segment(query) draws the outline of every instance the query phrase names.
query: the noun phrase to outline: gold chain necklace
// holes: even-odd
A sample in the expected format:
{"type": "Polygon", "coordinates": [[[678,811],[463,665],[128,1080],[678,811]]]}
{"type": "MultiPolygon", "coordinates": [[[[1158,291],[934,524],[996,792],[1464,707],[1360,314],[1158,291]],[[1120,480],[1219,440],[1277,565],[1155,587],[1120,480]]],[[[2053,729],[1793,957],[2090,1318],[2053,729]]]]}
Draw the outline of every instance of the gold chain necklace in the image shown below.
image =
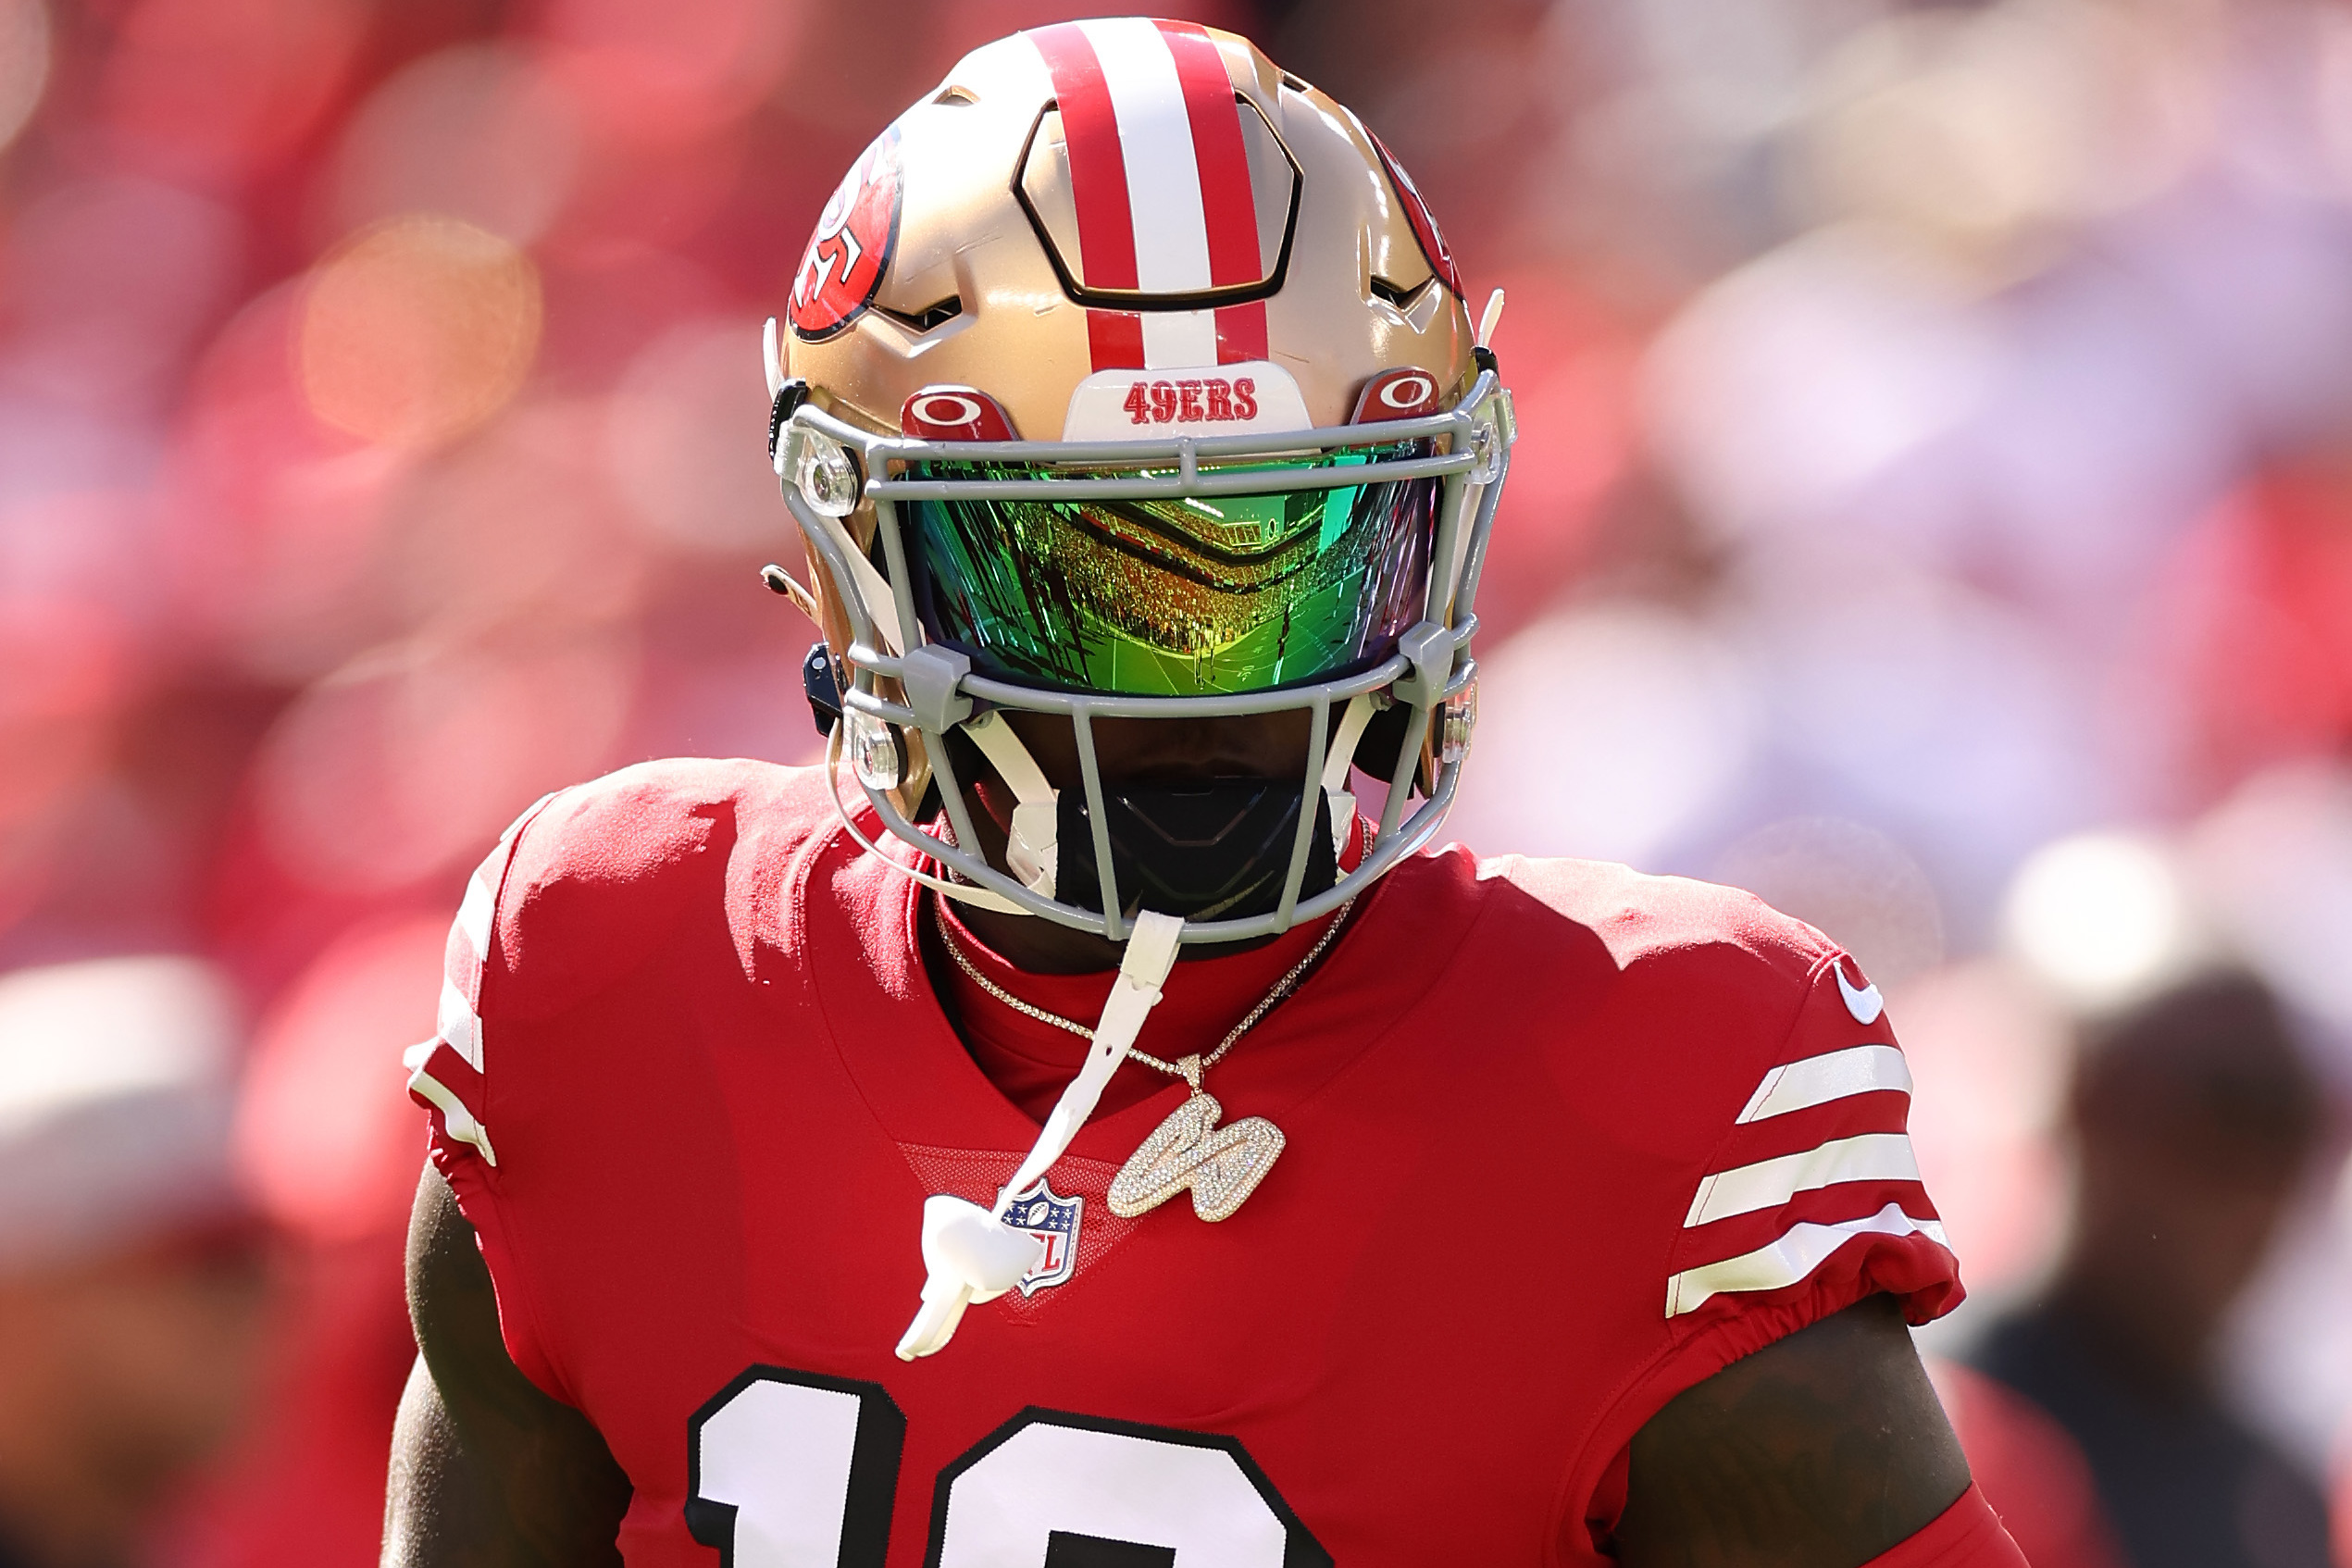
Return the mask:
{"type": "MultiPolygon", "coordinates": [[[[1189,1188],[1196,1214],[1208,1222],[1231,1215],[1255,1189],[1285,1146],[1285,1135],[1267,1119],[1253,1115],[1219,1128],[1222,1106],[1201,1088],[1202,1075],[1294,989],[1336,939],[1352,909],[1353,898],[1343,903],[1311,949],[1208,1053],[1188,1055],[1172,1064],[1131,1047],[1127,1055],[1163,1073],[1184,1078],[1191,1094],[1139,1147],[1112,1182],[1107,1200],[1114,1214],[1137,1217],[1189,1188]]],[[[935,924],[945,951],[966,977],[998,1001],[1034,1019],[1091,1040],[1094,1029],[1015,997],[985,976],[959,945],[939,902],[933,902],[935,924]]]]}

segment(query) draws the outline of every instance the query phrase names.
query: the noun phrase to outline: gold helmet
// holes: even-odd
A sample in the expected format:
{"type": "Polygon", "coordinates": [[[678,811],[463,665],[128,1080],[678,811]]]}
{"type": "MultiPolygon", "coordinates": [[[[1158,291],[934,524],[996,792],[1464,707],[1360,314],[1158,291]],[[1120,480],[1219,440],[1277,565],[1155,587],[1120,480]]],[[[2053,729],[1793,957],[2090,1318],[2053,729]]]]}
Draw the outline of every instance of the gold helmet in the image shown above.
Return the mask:
{"type": "Polygon", "coordinates": [[[1234,35],[1184,22],[1122,18],[1048,26],[976,49],[866,148],[827,205],[766,343],[773,458],[810,554],[809,608],[822,627],[842,712],[831,736],[885,829],[946,866],[940,890],[1122,939],[1139,906],[1184,916],[1186,940],[1238,940],[1327,912],[1431,838],[1450,803],[1475,710],[1471,604],[1513,435],[1509,398],[1473,329],[1454,262],[1412,181],[1355,116],[1234,35]],[[1237,782],[1193,803],[1143,803],[1098,777],[1087,728],[1101,718],[1232,715],[1284,709],[1311,714],[1313,753],[1300,780],[1237,782]],[[1017,798],[1005,873],[981,857],[957,779],[956,756],[994,768],[1017,798]],[[1056,714],[1076,726],[1085,789],[1057,796],[999,711],[1056,714]],[[1351,871],[1336,864],[1353,815],[1349,766],[1375,759],[1392,788],[1370,848],[1351,871]],[[1164,817],[1239,826],[1218,853],[1164,817]],[[1188,843],[1181,868],[1144,845],[1188,843]]]}

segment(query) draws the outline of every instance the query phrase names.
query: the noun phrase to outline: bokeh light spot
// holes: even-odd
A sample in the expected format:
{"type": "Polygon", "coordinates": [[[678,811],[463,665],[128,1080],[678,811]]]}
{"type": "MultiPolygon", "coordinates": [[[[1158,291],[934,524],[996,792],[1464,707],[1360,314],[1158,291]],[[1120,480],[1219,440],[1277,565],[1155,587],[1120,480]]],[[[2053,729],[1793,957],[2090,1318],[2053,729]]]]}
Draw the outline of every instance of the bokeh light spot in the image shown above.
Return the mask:
{"type": "Polygon", "coordinates": [[[5,147],[20,132],[40,103],[47,81],[51,60],[49,21],[41,0],[0,0],[0,147],[5,147]]]}
{"type": "Polygon", "coordinates": [[[2026,859],[2010,886],[2003,918],[2009,941],[2026,964],[2072,1000],[2087,1006],[2112,1004],[2145,990],[2159,981],[2183,956],[2189,943],[2189,911],[2181,880],[2170,856],[2157,843],[2128,834],[2097,833],[2069,837],[2046,846],[2026,859]]]}
{"type": "Polygon", "coordinates": [[[1530,852],[1573,854],[1649,866],[1686,843],[1732,796],[1749,764],[1760,720],[1753,692],[1733,654],[1696,622],[1667,610],[1628,601],[1588,605],[1548,617],[1520,632],[1483,663],[1480,729],[1451,823],[1471,843],[1508,843],[1530,852]]]}
{"type": "Polygon", "coordinates": [[[777,501],[774,477],[756,439],[744,440],[746,410],[754,417],[765,392],[754,363],[758,330],[749,319],[707,319],[687,323],[658,339],[632,366],[611,403],[605,449],[618,489],[635,513],[670,541],[695,551],[740,554],[765,543],[773,550],[790,526],[777,501]]]}
{"type": "Polygon", "coordinates": [[[1945,956],[1943,920],[1935,888],[1926,873],[1897,840],[1861,824],[1835,817],[1810,816],[1779,821],[1751,832],[1726,850],[1711,868],[1711,878],[1755,893],[1778,910],[1815,927],[1852,953],[1872,981],[1890,989],[1937,965],[1945,956]]]}
{"type": "Polygon", "coordinates": [[[355,114],[338,153],[333,207],[343,227],[354,229],[409,212],[432,211],[460,218],[521,245],[538,239],[563,207],[579,168],[582,136],[579,111],[567,91],[520,49],[499,43],[449,48],[408,66],[380,87],[355,114]]]}
{"type": "Polygon", "coordinates": [[[388,1092],[403,1050],[432,1033],[447,923],[435,915],[364,927],[337,940],[293,983],[263,1020],[255,1037],[238,1116],[236,1152],[241,1172],[271,1216],[298,1235],[331,1242],[397,1228],[416,1183],[418,1137],[414,1106],[397,1092],[388,1092]]]}
{"type": "Polygon", "coordinates": [[[690,139],[748,111],[785,68],[807,8],[750,0],[552,0],[541,22],[554,66],[593,107],[599,128],[621,140],[666,144],[690,139]]]}
{"type": "Polygon", "coordinates": [[[543,314],[539,277],[530,260],[506,241],[454,218],[417,214],[369,230],[320,265],[311,281],[298,328],[298,358],[305,394],[313,411],[328,423],[377,442],[406,447],[437,445],[481,424],[508,402],[521,386],[537,351],[543,314]]]}
{"type": "Polygon", "coordinates": [[[457,648],[404,644],[373,651],[303,693],[278,720],[256,757],[255,785],[263,840],[278,865],[307,886],[377,893],[410,887],[469,862],[537,795],[607,768],[638,680],[638,649],[626,636],[591,635],[457,648]]]}
{"type": "Polygon", "coordinates": [[[106,57],[102,93],[111,127],[142,168],[207,183],[233,179],[292,155],[334,105],[367,31],[370,12],[356,0],[140,0],[121,18],[116,48],[106,57]]]}

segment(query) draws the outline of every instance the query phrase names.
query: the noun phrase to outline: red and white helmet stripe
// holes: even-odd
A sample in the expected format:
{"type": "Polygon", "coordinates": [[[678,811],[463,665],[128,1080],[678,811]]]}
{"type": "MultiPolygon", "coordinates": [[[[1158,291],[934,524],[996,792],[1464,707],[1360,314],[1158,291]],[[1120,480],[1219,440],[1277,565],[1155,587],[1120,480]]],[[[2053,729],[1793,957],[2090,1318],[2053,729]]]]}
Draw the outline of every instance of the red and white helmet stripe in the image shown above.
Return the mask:
{"type": "MultiPolygon", "coordinates": [[[[1202,28],[1188,23],[1119,18],[1059,24],[1027,33],[1052,75],[1064,126],[1087,282],[1089,289],[1182,296],[1250,283],[1263,276],[1257,212],[1237,99],[1220,51],[1202,28]]],[[[1089,308],[1092,368],[1177,368],[1256,361],[1267,358],[1266,312],[1259,301],[1207,310],[1139,312],[1089,308]]]]}

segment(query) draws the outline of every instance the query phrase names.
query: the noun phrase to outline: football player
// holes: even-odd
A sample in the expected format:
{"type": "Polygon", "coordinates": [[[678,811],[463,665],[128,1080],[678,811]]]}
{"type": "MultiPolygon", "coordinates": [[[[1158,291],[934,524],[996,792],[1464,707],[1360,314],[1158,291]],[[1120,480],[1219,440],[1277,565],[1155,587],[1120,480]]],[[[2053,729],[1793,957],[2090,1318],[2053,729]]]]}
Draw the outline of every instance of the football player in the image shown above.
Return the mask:
{"type": "Polygon", "coordinates": [[[1450,256],[1412,183],[1353,114],[1234,36],[1179,22],[1116,19],[1048,27],[977,50],[865,151],[826,209],[767,347],[773,458],[808,555],[807,585],[770,568],[825,632],[804,675],[830,742],[822,769],[699,760],[646,765],[548,798],[510,829],[470,884],[451,939],[441,1033],[409,1059],[433,1141],[414,1218],[410,1287],[421,1352],[395,1438],[387,1562],[731,1564],[739,1568],[1301,1568],[1310,1564],[2022,1564],[1969,1475],[1907,1334],[1960,1300],[1958,1273],[1904,1136],[1910,1079],[1873,986],[1825,938],[1736,892],[1603,865],[1431,852],[1475,722],[1473,604],[1513,435],[1510,398],[1450,256]]]}

